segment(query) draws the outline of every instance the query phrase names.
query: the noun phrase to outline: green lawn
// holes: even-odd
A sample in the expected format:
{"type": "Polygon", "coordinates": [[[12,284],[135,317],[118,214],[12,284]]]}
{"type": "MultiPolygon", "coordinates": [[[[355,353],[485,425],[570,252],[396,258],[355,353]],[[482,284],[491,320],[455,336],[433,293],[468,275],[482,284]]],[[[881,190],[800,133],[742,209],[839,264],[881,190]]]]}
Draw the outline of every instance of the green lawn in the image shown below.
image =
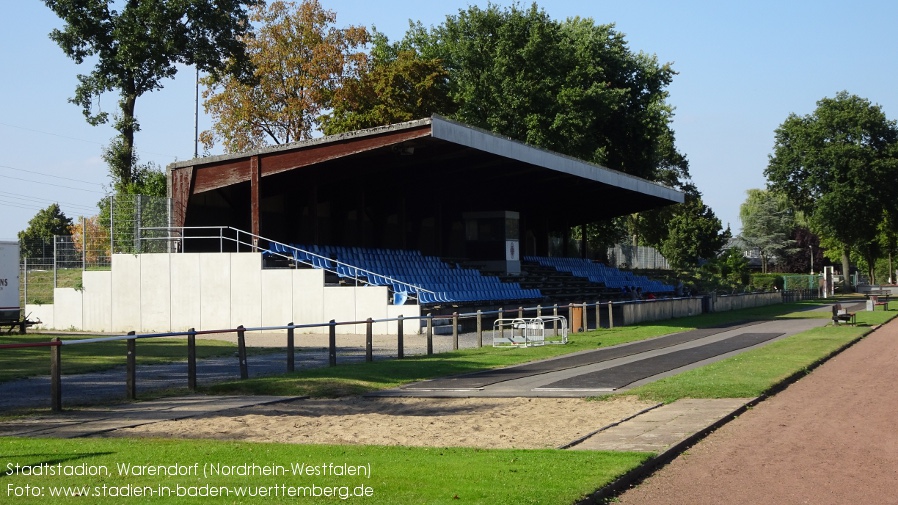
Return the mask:
{"type": "Polygon", "coordinates": [[[650,454],[544,450],[487,450],[464,448],[422,448],[367,446],[328,446],[202,441],[96,439],[62,440],[0,438],[1,503],[25,504],[68,503],[116,504],[123,503],[339,503],[346,494],[367,493],[366,497],[349,499],[361,503],[384,504],[445,504],[468,503],[503,504],[571,504],[643,462],[650,454]],[[181,476],[119,475],[119,465],[180,466],[192,475],[181,476]],[[28,470],[16,472],[16,465],[42,469],[108,470],[109,476],[27,475],[28,470]],[[236,471],[267,467],[279,475],[257,475],[204,476],[205,464],[219,465],[236,471]],[[255,497],[177,497],[178,493],[242,492],[255,497]],[[345,465],[360,470],[355,476],[314,475],[316,471],[334,473],[345,465]],[[293,475],[293,465],[312,465],[312,475],[293,475]],[[323,494],[330,487],[335,497],[303,498],[302,492],[323,494]],[[67,489],[80,495],[76,497],[51,497],[51,493],[67,489]],[[162,497],[149,497],[149,493],[172,493],[162,497]],[[148,495],[134,498],[135,489],[148,495]],[[289,497],[290,492],[299,493],[299,497],[289,497]]]}

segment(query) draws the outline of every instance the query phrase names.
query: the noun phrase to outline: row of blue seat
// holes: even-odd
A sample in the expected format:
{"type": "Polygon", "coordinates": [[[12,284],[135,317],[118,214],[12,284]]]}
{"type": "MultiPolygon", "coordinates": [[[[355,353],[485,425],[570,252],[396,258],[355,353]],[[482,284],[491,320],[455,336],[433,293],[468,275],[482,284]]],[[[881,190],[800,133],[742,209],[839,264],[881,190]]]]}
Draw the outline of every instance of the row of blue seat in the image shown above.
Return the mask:
{"type": "Polygon", "coordinates": [[[658,293],[673,292],[674,288],[668,284],[626,271],[581,258],[570,258],[527,256],[523,260],[537,263],[544,266],[552,267],[559,271],[568,272],[575,276],[587,278],[591,282],[603,284],[608,288],[624,290],[638,288],[644,292],[654,292],[658,293]]]}
{"type": "Polygon", "coordinates": [[[357,247],[284,245],[272,242],[269,253],[290,257],[299,262],[332,271],[342,278],[359,279],[369,285],[389,287],[394,293],[394,303],[405,303],[409,295],[416,296],[421,304],[460,302],[482,302],[516,300],[535,300],[543,297],[538,289],[524,289],[517,283],[504,283],[498,277],[482,275],[478,270],[453,267],[436,257],[422,255],[419,251],[380,249],[366,249],[357,247]]]}

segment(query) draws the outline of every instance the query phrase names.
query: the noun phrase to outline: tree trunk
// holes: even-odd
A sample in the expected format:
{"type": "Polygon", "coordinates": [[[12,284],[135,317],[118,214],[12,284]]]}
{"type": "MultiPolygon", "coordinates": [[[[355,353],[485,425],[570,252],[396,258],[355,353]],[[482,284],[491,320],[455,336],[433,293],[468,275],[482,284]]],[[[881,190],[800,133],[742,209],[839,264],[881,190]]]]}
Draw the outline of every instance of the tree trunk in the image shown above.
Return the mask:
{"type": "Polygon", "coordinates": [[[847,292],[854,292],[853,286],[851,285],[850,278],[850,249],[846,246],[844,246],[842,254],[842,267],[843,283],[847,292]]]}
{"type": "Polygon", "coordinates": [[[132,182],[132,172],[135,159],[134,154],[134,134],[138,128],[134,114],[137,95],[134,79],[124,82],[121,92],[120,107],[122,116],[116,123],[116,127],[120,133],[122,142],[121,151],[117,157],[115,171],[121,185],[126,186],[132,182]]]}

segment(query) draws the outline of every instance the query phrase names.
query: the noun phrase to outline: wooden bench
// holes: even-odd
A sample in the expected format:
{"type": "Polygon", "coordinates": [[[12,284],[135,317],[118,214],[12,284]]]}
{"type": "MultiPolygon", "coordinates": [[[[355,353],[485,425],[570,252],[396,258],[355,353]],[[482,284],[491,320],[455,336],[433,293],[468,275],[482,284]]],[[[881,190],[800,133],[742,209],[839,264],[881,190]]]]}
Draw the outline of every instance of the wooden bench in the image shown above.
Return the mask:
{"type": "Polygon", "coordinates": [[[838,325],[843,322],[854,325],[856,324],[856,314],[849,312],[845,309],[842,308],[841,304],[837,303],[832,306],[832,317],[834,325],[838,325]]]}

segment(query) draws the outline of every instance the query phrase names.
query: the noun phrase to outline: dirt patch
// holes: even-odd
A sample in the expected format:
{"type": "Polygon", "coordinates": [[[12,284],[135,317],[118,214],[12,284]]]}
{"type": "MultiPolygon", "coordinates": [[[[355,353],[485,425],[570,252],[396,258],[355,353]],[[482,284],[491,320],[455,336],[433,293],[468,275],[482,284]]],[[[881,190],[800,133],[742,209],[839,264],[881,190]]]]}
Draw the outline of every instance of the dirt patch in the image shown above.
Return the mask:
{"type": "Polygon", "coordinates": [[[529,449],[558,447],[630,416],[654,404],[629,397],[621,397],[606,401],[588,401],[583,399],[533,398],[375,398],[349,397],[337,399],[302,400],[242,409],[176,421],[166,421],[113,432],[105,435],[120,437],[200,438],[283,443],[386,445],[448,447],[513,448],[529,449]]]}

